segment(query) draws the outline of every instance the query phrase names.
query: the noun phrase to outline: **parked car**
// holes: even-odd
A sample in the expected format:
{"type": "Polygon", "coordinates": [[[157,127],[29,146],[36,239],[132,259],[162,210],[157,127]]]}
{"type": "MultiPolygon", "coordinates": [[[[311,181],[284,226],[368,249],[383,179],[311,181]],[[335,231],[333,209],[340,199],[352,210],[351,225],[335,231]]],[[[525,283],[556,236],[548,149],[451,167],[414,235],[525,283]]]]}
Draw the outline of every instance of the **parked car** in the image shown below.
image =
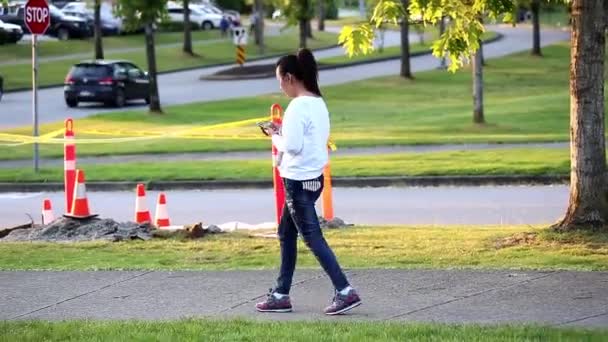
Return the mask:
{"type": "Polygon", "coordinates": [[[80,102],[102,102],[106,104],[121,107],[125,105],[127,101],[132,100],[142,99],[149,103],[149,79],[148,74],[129,61],[119,60],[94,60],[80,62],[72,67],[65,79],[64,86],[64,97],[68,107],[77,107],[80,102]]]}
{"type": "Polygon", "coordinates": [[[272,14],[271,18],[273,19],[271,20],[277,20],[282,19],[283,15],[281,9],[276,9],[272,14]]]}
{"type": "MultiPolygon", "coordinates": [[[[190,18],[191,22],[198,24],[204,30],[210,29],[219,28],[222,17],[222,15],[217,14],[196,5],[189,6],[190,10],[190,18]]],[[[169,18],[171,22],[175,22],[182,23],[184,15],[184,10],[183,6],[176,5],[171,3],[168,7],[169,18]]]]}
{"type": "Polygon", "coordinates": [[[18,25],[8,23],[4,23],[1,19],[0,22],[0,30],[2,30],[2,38],[0,38],[0,44],[5,43],[16,43],[21,40],[24,34],[22,28],[18,25]]]}
{"type": "Polygon", "coordinates": [[[65,0],[51,0],[53,1],[48,1],[46,2],[51,3],[59,8],[63,8],[64,6],[74,0],[63,1],[65,0]]]}
{"type": "MultiPolygon", "coordinates": [[[[105,20],[103,16],[101,18],[101,29],[103,35],[118,35],[122,33],[122,29],[117,23],[105,20]]],[[[71,11],[62,10],[63,13],[70,16],[78,17],[82,19],[87,21],[88,24],[94,28],[94,13],[83,12],[71,11]]]]}
{"type": "MultiPolygon", "coordinates": [[[[51,24],[46,34],[54,36],[61,40],[65,40],[73,38],[81,38],[90,37],[92,34],[92,27],[86,20],[76,17],[66,15],[54,5],[50,4],[49,7],[51,18],[51,24]]],[[[24,5],[20,5],[10,10],[8,14],[4,14],[0,15],[0,20],[20,26],[24,32],[29,32],[24,22],[24,5]]]]}
{"type": "MultiPolygon", "coordinates": [[[[101,2],[100,11],[102,29],[103,35],[120,34],[123,32],[123,24],[122,20],[114,15],[111,3],[105,2],[101,2]]],[[[88,6],[86,2],[68,2],[61,10],[64,14],[79,17],[88,21],[90,25],[94,25],[94,10],[88,6]]]]}
{"type": "Polygon", "coordinates": [[[238,11],[230,10],[223,10],[216,6],[206,3],[208,4],[193,4],[192,7],[197,7],[201,10],[220,15],[225,16],[233,23],[233,25],[239,26],[241,22],[240,14],[238,11]]]}

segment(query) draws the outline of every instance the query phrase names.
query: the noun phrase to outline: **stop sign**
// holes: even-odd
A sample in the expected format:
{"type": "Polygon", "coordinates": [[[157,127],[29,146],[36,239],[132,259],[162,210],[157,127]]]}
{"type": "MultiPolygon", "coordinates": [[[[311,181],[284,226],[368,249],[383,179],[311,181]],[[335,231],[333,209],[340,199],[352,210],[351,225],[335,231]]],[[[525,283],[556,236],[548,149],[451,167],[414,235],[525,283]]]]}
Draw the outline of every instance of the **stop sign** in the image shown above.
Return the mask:
{"type": "Polygon", "coordinates": [[[44,34],[48,28],[51,20],[49,8],[46,0],[28,0],[25,6],[24,11],[24,18],[25,24],[28,28],[32,34],[44,34]]]}

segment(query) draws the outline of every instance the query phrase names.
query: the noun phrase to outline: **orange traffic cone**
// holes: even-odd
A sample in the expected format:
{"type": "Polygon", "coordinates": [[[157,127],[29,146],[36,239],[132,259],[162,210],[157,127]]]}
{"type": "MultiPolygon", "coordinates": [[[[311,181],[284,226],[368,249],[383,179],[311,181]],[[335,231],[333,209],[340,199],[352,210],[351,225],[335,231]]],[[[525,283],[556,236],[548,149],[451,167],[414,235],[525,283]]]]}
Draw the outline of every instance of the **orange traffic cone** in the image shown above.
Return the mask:
{"type": "Polygon", "coordinates": [[[155,223],[157,228],[167,227],[170,226],[170,221],[167,209],[166,202],[166,198],[164,193],[160,193],[158,197],[157,205],[156,209],[155,218],[155,223]]]}
{"type": "Polygon", "coordinates": [[[98,216],[97,215],[91,214],[89,209],[88,200],[86,194],[85,178],[85,174],[83,170],[77,169],[76,172],[76,180],[74,190],[73,202],[71,210],[69,214],[64,214],[65,217],[73,218],[78,219],[86,219],[98,216]]]}
{"type": "Polygon", "coordinates": [[[135,208],[135,222],[139,224],[147,223],[151,223],[151,216],[149,211],[146,206],[145,189],[144,184],[137,184],[137,194],[135,208]]]}
{"type": "Polygon", "coordinates": [[[55,218],[52,209],[52,205],[50,199],[45,199],[43,203],[42,219],[42,223],[43,225],[48,224],[55,220],[55,218]]]}

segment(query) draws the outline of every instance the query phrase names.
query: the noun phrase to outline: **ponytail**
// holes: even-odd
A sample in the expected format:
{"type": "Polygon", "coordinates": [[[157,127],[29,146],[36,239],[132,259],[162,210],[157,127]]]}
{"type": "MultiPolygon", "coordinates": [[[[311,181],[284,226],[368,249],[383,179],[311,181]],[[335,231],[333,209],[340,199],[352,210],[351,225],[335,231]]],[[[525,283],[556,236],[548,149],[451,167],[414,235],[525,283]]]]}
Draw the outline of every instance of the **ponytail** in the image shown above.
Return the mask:
{"type": "Polygon", "coordinates": [[[300,49],[297,53],[297,55],[287,55],[280,58],[276,64],[279,69],[279,73],[283,76],[288,73],[294,76],[297,80],[301,81],[306,89],[318,96],[322,96],[318,83],[318,70],[317,63],[312,53],[309,49],[300,49]]]}

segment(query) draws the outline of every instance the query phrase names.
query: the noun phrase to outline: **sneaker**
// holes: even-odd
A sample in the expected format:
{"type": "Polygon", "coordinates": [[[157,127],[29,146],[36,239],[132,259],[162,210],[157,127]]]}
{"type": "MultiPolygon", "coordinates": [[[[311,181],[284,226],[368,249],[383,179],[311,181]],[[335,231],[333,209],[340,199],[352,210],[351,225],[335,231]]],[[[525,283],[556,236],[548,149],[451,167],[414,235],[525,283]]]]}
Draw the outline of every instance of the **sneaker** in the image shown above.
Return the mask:
{"type": "Polygon", "coordinates": [[[336,292],[335,296],[334,296],[332,305],[331,305],[324,310],[324,313],[328,315],[337,315],[342,314],[362,304],[362,302],[360,298],[354,289],[351,289],[346,295],[342,295],[340,292],[336,292]]]}
{"type": "Polygon", "coordinates": [[[256,304],[256,310],[260,312],[278,312],[282,313],[287,312],[292,312],[292,307],[289,296],[285,295],[279,300],[275,295],[271,288],[265,301],[256,304]]]}

